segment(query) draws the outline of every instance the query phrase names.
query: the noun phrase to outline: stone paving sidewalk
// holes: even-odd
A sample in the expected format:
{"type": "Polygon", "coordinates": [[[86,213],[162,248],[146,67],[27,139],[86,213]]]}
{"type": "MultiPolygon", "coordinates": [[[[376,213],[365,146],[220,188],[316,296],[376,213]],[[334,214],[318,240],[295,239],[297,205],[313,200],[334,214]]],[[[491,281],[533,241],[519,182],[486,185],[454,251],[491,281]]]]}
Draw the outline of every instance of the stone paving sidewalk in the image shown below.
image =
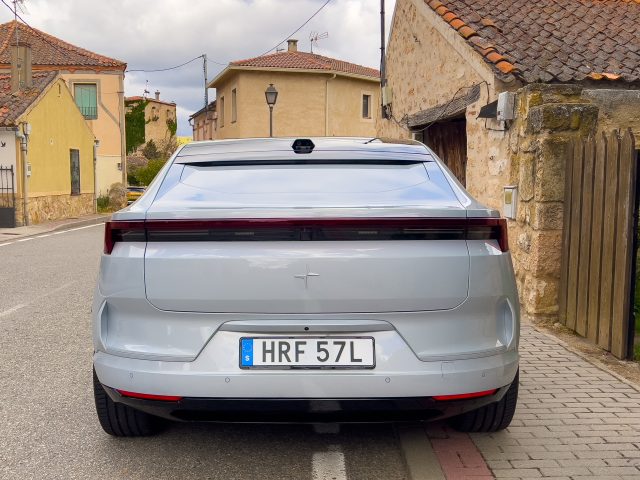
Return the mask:
{"type": "Polygon", "coordinates": [[[562,343],[554,338],[539,332],[529,325],[522,325],[520,390],[518,407],[512,424],[506,431],[494,434],[472,434],[471,436],[496,478],[543,478],[573,480],[590,478],[604,480],[613,479],[640,480],[640,389],[597,367],[564,347],[562,343]]]}

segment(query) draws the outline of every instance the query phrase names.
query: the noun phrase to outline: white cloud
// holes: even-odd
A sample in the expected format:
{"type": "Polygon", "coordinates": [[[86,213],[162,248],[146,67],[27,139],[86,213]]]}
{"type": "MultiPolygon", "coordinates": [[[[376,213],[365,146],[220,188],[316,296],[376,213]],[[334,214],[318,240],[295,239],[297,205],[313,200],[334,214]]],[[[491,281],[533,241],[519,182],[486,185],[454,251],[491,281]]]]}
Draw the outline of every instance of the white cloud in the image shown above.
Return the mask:
{"type": "MultiPolygon", "coordinates": [[[[48,0],[26,0],[28,12],[22,17],[33,26],[83,48],[127,62],[130,69],[155,69],[177,65],[204,53],[212,60],[223,63],[259,55],[283,39],[300,25],[323,4],[324,0],[182,0],[69,0],[52,2],[48,0]]],[[[299,48],[308,52],[310,31],[328,32],[330,36],[314,48],[314,52],[375,68],[379,67],[380,20],[378,0],[333,0],[294,37],[300,39],[299,48]]],[[[186,116],[202,107],[204,102],[202,63],[198,61],[180,69],[156,73],[127,73],[125,81],[126,95],[141,95],[147,80],[151,91],[160,90],[162,99],[178,103],[179,134],[190,135],[186,116]]],[[[395,0],[386,0],[387,24],[391,21],[395,0]]],[[[209,80],[225,67],[209,62],[209,80]]],[[[0,21],[9,21],[13,15],[0,4],[0,21]]],[[[210,90],[210,99],[216,93],[210,90]]]]}

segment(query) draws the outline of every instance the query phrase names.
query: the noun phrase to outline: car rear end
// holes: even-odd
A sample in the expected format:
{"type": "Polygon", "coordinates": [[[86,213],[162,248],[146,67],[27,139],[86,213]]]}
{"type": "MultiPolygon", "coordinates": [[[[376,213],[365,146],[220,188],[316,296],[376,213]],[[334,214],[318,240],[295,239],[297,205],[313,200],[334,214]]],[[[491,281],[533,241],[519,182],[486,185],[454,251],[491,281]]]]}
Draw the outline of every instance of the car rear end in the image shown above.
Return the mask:
{"type": "Polygon", "coordinates": [[[441,418],[500,404],[517,377],[519,309],[504,220],[471,199],[436,157],[421,144],[398,144],[360,139],[279,139],[194,143],[176,153],[140,201],[113,216],[105,230],[105,247],[93,309],[95,353],[94,364],[98,385],[113,404],[172,419],[236,421],[322,419],[349,421],[441,418]]]}

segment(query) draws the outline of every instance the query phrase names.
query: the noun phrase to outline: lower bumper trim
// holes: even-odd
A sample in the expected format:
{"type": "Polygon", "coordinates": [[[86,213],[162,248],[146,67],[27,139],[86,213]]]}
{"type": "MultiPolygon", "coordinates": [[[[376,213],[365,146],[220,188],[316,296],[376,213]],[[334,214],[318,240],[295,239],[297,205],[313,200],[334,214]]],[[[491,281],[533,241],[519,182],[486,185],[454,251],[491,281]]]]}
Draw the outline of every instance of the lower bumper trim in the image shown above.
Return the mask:
{"type": "Polygon", "coordinates": [[[439,401],[431,397],[321,399],[225,398],[213,398],[185,397],[175,402],[142,399],[123,396],[115,389],[104,386],[109,396],[115,401],[156,416],[179,421],[197,421],[235,423],[311,423],[334,422],[341,423],[423,421],[434,420],[454,416],[500,400],[509,386],[498,389],[493,395],[476,398],[439,401]]]}

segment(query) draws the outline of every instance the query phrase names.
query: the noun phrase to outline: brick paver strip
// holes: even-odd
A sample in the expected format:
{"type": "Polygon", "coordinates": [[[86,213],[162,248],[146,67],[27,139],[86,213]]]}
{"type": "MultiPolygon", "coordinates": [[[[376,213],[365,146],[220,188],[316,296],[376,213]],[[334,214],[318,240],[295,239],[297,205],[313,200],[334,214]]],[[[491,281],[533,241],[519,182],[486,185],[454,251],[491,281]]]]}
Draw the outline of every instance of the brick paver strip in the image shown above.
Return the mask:
{"type": "MultiPolygon", "coordinates": [[[[538,331],[529,325],[523,325],[522,329],[519,403],[514,420],[506,431],[493,434],[470,434],[473,441],[496,478],[525,479],[532,478],[593,479],[640,479],[640,389],[599,368],[566,348],[561,341],[538,331]]],[[[463,436],[456,439],[448,448],[467,452],[463,436]]],[[[452,463],[451,455],[439,454],[436,445],[437,439],[432,439],[436,453],[442,461],[452,463]]],[[[450,477],[442,464],[448,479],[462,477],[450,477]]]]}
{"type": "Polygon", "coordinates": [[[432,447],[440,463],[441,468],[447,480],[493,480],[494,478],[485,461],[468,434],[464,434],[454,431],[443,425],[435,425],[429,427],[427,431],[430,438],[432,447]]]}

